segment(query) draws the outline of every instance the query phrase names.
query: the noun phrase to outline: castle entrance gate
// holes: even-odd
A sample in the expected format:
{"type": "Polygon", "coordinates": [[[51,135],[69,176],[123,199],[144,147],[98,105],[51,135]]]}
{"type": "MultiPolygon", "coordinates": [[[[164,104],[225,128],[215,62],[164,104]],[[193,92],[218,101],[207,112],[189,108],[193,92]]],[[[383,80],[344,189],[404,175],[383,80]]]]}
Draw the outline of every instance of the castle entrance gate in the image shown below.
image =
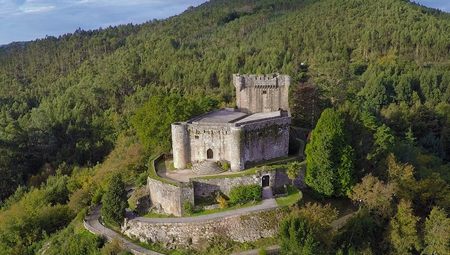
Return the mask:
{"type": "Polygon", "coordinates": [[[262,178],[262,187],[266,187],[269,186],[269,177],[270,179],[269,175],[264,175],[262,178]]]}

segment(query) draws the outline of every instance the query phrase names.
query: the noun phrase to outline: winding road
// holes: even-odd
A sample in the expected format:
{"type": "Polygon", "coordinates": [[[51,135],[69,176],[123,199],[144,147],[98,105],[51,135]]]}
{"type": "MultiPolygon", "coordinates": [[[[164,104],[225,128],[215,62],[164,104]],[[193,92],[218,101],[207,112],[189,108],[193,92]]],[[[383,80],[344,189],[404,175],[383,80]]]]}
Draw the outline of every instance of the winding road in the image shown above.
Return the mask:
{"type": "MultiPolygon", "coordinates": [[[[272,192],[270,188],[265,188],[262,195],[263,199],[261,203],[255,206],[247,207],[211,214],[192,217],[166,218],[156,218],[136,217],[131,213],[127,211],[127,219],[130,220],[132,219],[136,221],[156,223],[180,223],[203,222],[235,215],[243,215],[256,212],[273,209],[278,207],[276,201],[273,197],[272,192]]],[[[133,254],[140,255],[164,255],[160,253],[146,249],[133,243],[118,233],[102,225],[100,221],[100,213],[101,205],[97,205],[86,217],[84,221],[84,227],[93,234],[104,236],[109,241],[116,239],[122,243],[125,249],[130,250],[133,254]]]]}
{"type": "Polygon", "coordinates": [[[89,231],[94,234],[98,235],[103,236],[109,241],[111,241],[115,239],[119,240],[122,244],[124,248],[130,251],[136,255],[163,255],[163,254],[153,251],[144,248],[129,241],[116,232],[108,228],[101,224],[99,220],[100,216],[100,211],[101,207],[100,205],[93,208],[90,214],[85,218],[84,223],[84,227],[89,231]]]}

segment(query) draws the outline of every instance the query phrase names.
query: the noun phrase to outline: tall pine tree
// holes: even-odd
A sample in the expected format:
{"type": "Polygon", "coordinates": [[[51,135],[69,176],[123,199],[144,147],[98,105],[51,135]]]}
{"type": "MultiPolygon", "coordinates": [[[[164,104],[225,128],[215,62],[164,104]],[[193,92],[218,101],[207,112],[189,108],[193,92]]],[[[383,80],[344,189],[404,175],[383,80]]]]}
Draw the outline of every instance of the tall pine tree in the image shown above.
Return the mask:
{"type": "Polygon", "coordinates": [[[397,208],[397,213],[392,219],[389,225],[389,238],[393,252],[396,254],[411,254],[415,251],[419,251],[421,246],[419,237],[417,231],[417,224],[419,220],[419,217],[414,216],[410,201],[401,200],[397,208]]]}
{"type": "Polygon", "coordinates": [[[127,198],[127,194],[125,189],[125,185],[121,178],[121,174],[115,174],[111,179],[108,184],[108,189],[104,195],[102,201],[102,208],[101,212],[103,220],[108,223],[121,224],[125,216],[125,210],[128,205],[127,198]]]}
{"type": "Polygon", "coordinates": [[[321,115],[316,127],[312,132],[311,136],[311,140],[306,147],[306,152],[307,166],[305,182],[318,193],[328,196],[341,196],[346,194],[351,188],[354,183],[354,150],[347,142],[344,125],[344,119],[338,112],[332,109],[326,109],[321,115]]]}

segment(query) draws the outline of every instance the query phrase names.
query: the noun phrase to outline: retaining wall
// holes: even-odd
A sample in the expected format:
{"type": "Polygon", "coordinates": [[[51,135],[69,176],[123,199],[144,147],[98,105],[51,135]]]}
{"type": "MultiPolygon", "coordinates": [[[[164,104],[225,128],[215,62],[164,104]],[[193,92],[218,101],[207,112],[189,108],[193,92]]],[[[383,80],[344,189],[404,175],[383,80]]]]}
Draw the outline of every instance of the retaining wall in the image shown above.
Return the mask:
{"type": "Polygon", "coordinates": [[[241,215],[236,215],[199,222],[177,223],[158,223],[145,221],[141,221],[134,219],[127,221],[122,228],[122,232],[126,235],[132,238],[136,238],[143,242],[164,243],[168,248],[187,247],[192,247],[194,248],[205,247],[212,238],[217,237],[226,237],[237,242],[251,242],[262,238],[273,237],[278,233],[278,224],[286,213],[281,209],[272,209],[263,211],[241,215]]]}

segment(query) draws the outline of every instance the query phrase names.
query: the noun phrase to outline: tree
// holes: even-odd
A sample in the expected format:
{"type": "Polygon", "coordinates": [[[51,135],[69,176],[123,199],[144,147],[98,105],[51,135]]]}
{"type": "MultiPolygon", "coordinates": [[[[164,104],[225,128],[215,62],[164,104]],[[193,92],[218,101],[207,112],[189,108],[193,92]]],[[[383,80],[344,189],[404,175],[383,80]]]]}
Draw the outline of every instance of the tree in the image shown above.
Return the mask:
{"type": "Polygon", "coordinates": [[[396,191],[399,196],[405,198],[411,199],[413,196],[413,189],[416,185],[416,181],[414,177],[414,167],[409,164],[403,164],[397,161],[397,160],[393,154],[389,154],[386,160],[387,161],[389,182],[396,184],[396,191]]]}
{"type": "Polygon", "coordinates": [[[374,139],[375,147],[373,152],[368,155],[369,160],[370,159],[379,158],[384,158],[386,154],[392,150],[395,140],[395,138],[391,130],[387,125],[383,124],[381,126],[377,128],[375,133],[374,135],[374,139]]]}
{"type": "Polygon", "coordinates": [[[379,252],[379,247],[376,247],[377,238],[381,236],[380,230],[383,230],[378,226],[377,222],[371,214],[366,209],[361,209],[353,216],[346,222],[342,229],[339,230],[336,240],[336,243],[338,247],[346,252],[343,254],[368,254],[363,252],[351,252],[352,250],[355,251],[373,250],[377,249],[379,252]]]}
{"type": "Polygon", "coordinates": [[[346,194],[351,188],[354,182],[354,152],[352,147],[347,144],[343,118],[339,113],[332,109],[327,109],[323,111],[315,129],[311,132],[311,140],[306,147],[306,156],[307,166],[305,180],[306,184],[319,193],[328,196],[341,196],[346,194]]]}
{"type": "Polygon", "coordinates": [[[433,255],[437,255],[450,254],[450,220],[447,216],[446,212],[438,207],[434,207],[431,211],[425,222],[424,237],[425,246],[422,254],[433,255]]]}
{"type": "Polygon", "coordinates": [[[338,215],[338,211],[333,207],[330,204],[322,205],[318,203],[312,203],[308,202],[303,206],[296,211],[294,211],[294,215],[307,220],[313,229],[316,234],[316,239],[322,243],[326,245],[331,245],[332,240],[329,238],[332,233],[332,222],[336,220],[338,215]]]}
{"type": "Polygon", "coordinates": [[[292,112],[292,121],[293,125],[304,128],[313,128],[315,125],[320,115],[320,100],[318,91],[317,87],[307,83],[303,83],[295,87],[292,91],[290,105],[292,112]]]}
{"type": "Polygon", "coordinates": [[[194,98],[190,99],[176,94],[170,94],[168,95],[156,95],[151,97],[142,107],[138,109],[133,117],[131,122],[141,142],[147,150],[154,153],[158,152],[169,151],[170,149],[170,134],[171,130],[170,125],[177,121],[184,121],[194,115],[196,115],[212,109],[217,105],[218,102],[208,97],[194,98]]]}
{"type": "Polygon", "coordinates": [[[287,168],[287,172],[288,178],[292,180],[293,181],[299,176],[301,168],[301,166],[300,162],[296,161],[290,163],[287,168]]]}
{"type": "Polygon", "coordinates": [[[391,219],[389,226],[389,239],[391,246],[392,250],[397,254],[411,254],[415,251],[419,251],[421,246],[420,241],[417,230],[417,223],[420,218],[413,215],[413,211],[411,206],[411,202],[405,200],[401,200],[397,207],[397,212],[395,216],[391,219]]]}
{"type": "Polygon", "coordinates": [[[289,216],[281,222],[280,226],[280,230],[281,248],[283,254],[292,255],[310,255],[321,254],[320,243],[316,238],[312,227],[309,222],[305,219],[301,217],[293,216],[289,216]]]}
{"type": "Polygon", "coordinates": [[[106,222],[116,224],[121,224],[125,216],[125,211],[128,205],[127,198],[127,194],[125,189],[125,185],[121,178],[121,174],[114,174],[108,184],[108,188],[103,197],[102,202],[102,207],[101,211],[102,217],[106,222]]]}
{"type": "Polygon", "coordinates": [[[391,184],[386,184],[370,174],[362,178],[361,182],[354,186],[351,193],[349,197],[354,201],[361,203],[370,210],[375,211],[381,215],[381,216],[388,217],[391,215],[392,207],[392,201],[394,193],[394,186],[391,184]]]}

